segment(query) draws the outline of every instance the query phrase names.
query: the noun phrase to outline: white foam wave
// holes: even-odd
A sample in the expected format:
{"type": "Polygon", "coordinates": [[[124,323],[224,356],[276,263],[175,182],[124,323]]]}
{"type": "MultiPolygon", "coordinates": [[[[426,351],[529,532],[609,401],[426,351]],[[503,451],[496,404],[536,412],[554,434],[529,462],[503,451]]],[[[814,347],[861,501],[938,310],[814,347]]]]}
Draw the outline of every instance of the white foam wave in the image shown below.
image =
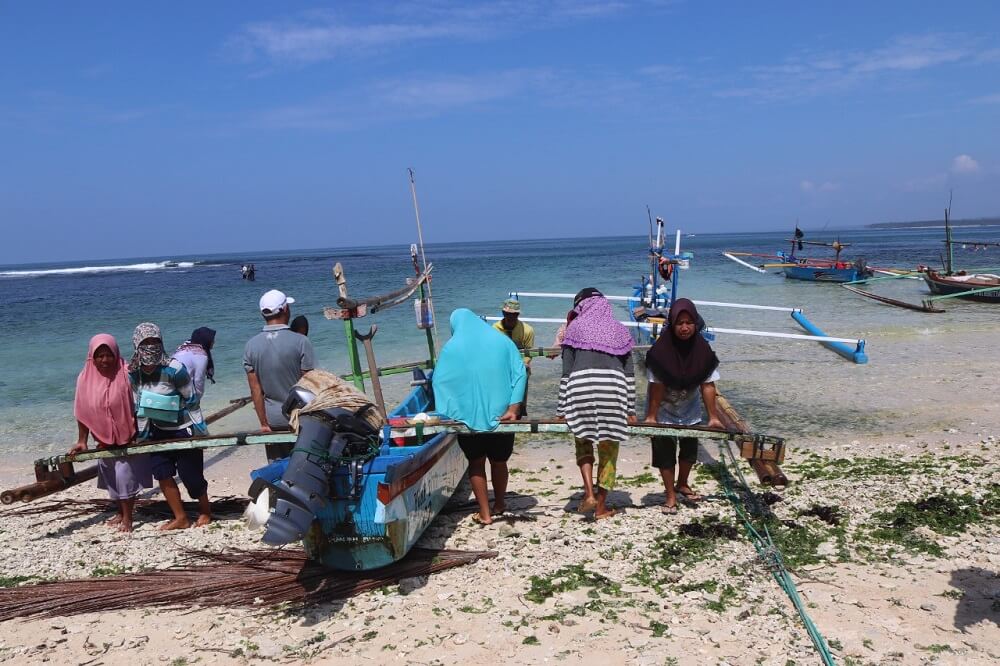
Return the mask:
{"type": "Polygon", "coordinates": [[[183,262],[164,261],[160,262],[150,262],[124,265],[90,266],[50,269],[24,270],[0,271],[0,277],[31,277],[55,275],[92,274],[110,272],[137,271],[153,271],[163,269],[183,267],[190,268],[196,266],[195,262],[183,262]]]}

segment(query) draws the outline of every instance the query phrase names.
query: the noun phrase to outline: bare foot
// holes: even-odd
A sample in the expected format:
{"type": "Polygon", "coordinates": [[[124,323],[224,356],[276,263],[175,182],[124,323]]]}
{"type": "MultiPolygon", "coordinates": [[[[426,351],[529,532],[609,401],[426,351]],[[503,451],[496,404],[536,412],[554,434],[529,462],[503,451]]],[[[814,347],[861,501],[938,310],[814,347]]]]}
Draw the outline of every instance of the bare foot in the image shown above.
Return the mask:
{"type": "Polygon", "coordinates": [[[106,525],[113,526],[119,525],[122,521],[122,515],[119,513],[114,516],[106,521],[106,525]]]}
{"type": "Polygon", "coordinates": [[[199,514],[197,519],[193,526],[196,528],[203,527],[209,524],[212,520],[211,514],[199,514]]]}
{"type": "Polygon", "coordinates": [[[131,533],[133,529],[131,521],[120,520],[118,524],[117,531],[125,533],[131,533]]]}
{"type": "Polygon", "coordinates": [[[500,515],[504,514],[506,510],[506,506],[504,502],[494,503],[492,510],[492,515],[500,515]]]}
{"type": "Polygon", "coordinates": [[[189,521],[186,517],[181,519],[175,519],[161,525],[158,529],[163,531],[181,529],[187,529],[190,525],[189,521]]]}
{"type": "Polygon", "coordinates": [[[484,518],[478,514],[473,514],[472,518],[473,522],[474,522],[481,526],[489,525],[493,522],[491,517],[484,518]]]}
{"type": "Polygon", "coordinates": [[[699,494],[694,491],[687,485],[679,485],[675,487],[675,492],[688,501],[693,502],[698,502],[703,499],[699,494]]]}
{"type": "Polygon", "coordinates": [[[590,496],[583,499],[578,506],[578,512],[583,513],[587,513],[593,511],[597,508],[597,501],[594,496],[590,496]]]}
{"type": "Polygon", "coordinates": [[[618,513],[615,509],[610,509],[602,513],[595,513],[594,520],[600,520],[613,517],[618,513]]]}

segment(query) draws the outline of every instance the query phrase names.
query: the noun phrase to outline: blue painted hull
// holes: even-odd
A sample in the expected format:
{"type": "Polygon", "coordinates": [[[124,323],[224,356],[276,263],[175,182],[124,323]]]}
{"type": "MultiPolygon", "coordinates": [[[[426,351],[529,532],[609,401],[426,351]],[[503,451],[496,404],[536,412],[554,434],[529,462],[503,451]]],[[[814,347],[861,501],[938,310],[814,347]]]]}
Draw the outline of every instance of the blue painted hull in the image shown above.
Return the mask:
{"type": "MultiPolygon", "coordinates": [[[[360,493],[352,500],[350,472],[344,465],[333,472],[329,502],[316,514],[316,519],[303,541],[307,555],[333,569],[357,571],[379,568],[401,559],[416,542],[454,493],[466,471],[467,463],[454,434],[442,432],[419,445],[400,446],[384,443],[378,455],[363,466],[360,493]]],[[[429,403],[427,391],[422,386],[414,389],[389,417],[410,416],[427,410],[429,403]]]]}
{"type": "Polygon", "coordinates": [[[850,282],[864,278],[861,272],[854,267],[846,268],[833,268],[802,266],[796,266],[794,267],[785,267],[783,270],[786,278],[805,281],[841,283],[850,282]]]}

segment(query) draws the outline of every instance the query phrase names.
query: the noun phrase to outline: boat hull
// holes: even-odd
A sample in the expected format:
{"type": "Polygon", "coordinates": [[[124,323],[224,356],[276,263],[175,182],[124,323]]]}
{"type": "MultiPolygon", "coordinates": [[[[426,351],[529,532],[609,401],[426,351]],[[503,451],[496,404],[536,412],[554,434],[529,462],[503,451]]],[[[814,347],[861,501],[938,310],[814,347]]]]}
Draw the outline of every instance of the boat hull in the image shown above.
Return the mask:
{"type": "MultiPolygon", "coordinates": [[[[978,289],[983,289],[994,286],[987,281],[971,279],[965,280],[958,280],[937,274],[933,272],[926,272],[922,275],[931,292],[936,295],[950,295],[978,289]]],[[[960,298],[979,302],[1000,303],[1000,284],[998,282],[996,290],[983,292],[966,296],[956,296],[960,298]]]]}
{"type": "MultiPolygon", "coordinates": [[[[305,551],[312,558],[333,569],[357,571],[378,568],[391,564],[405,556],[455,492],[466,471],[467,461],[459,446],[455,434],[436,435],[424,445],[413,447],[386,447],[397,461],[386,466],[383,473],[370,473],[365,476],[363,489],[358,499],[332,499],[324,509],[318,512],[312,528],[304,539],[305,551]]],[[[337,473],[333,481],[334,493],[347,496],[350,489],[350,475],[337,473]]]]}
{"type": "MultiPolygon", "coordinates": [[[[329,472],[329,490],[320,507],[311,509],[313,519],[302,539],[306,553],[311,558],[332,569],[352,571],[375,569],[403,559],[456,491],[467,469],[467,461],[454,433],[440,433],[424,438],[414,432],[413,436],[400,439],[385,438],[376,455],[360,463],[341,462],[329,472]]],[[[415,388],[389,417],[407,417],[432,410],[431,397],[425,384],[415,388]]]]}
{"type": "Polygon", "coordinates": [[[805,281],[840,283],[851,282],[866,277],[857,268],[853,267],[846,268],[799,266],[787,267],[783,269],[786,278],[791,279],[805,281]]]}

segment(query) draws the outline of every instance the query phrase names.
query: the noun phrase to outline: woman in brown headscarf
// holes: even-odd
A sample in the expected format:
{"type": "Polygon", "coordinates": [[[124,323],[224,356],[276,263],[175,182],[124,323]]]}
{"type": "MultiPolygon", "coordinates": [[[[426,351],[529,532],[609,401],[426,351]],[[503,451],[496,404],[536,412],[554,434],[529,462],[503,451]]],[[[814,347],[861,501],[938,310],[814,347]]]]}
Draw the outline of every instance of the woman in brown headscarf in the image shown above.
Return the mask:
{"type": "MultiPolygon", "coordinates": [[[[670,309],[667,327],[646,355],[647,376],[650,381],[645,422],[678,425],[694,425],[703,423],[702,403],[708,416],[707,427],[723,429],[716,406],[717,393],[715,383],[719,378],[717,368],[720,361],[700,332],[706,327],[693,302],[684,298],[675,300],[670,309]]],[[[694,438],[678,438],[670,436],[654,436],[652,440],[652,465],[660,470],[665,489],[666,499],[663,510],[666,514],[676,512],[678,493],[691,502],[702,499],[690,487],[688,478],[697,456],[698,439],[694,438]],[[674,478],[675,465],[679,470],[674,478]]]]}

